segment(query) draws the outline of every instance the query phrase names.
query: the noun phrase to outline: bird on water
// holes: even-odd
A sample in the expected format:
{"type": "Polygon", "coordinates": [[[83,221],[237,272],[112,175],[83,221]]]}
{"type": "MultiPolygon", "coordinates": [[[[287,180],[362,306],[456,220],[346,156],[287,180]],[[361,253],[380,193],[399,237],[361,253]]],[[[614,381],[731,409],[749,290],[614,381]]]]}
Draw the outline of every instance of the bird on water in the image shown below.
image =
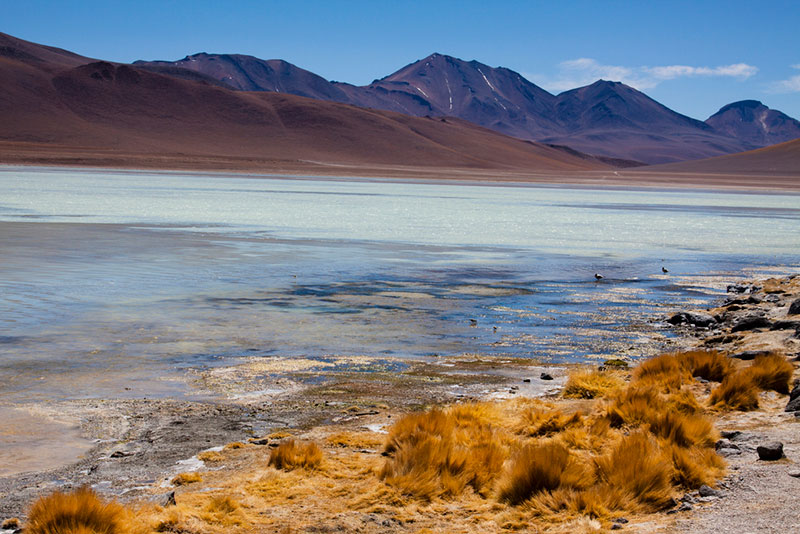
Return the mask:
{"type": "Polygon", "coordinates": [[[598,273],[595,273],[594,276],[597,280],[600,280],[604,278],[604,276],[598,273]]]}

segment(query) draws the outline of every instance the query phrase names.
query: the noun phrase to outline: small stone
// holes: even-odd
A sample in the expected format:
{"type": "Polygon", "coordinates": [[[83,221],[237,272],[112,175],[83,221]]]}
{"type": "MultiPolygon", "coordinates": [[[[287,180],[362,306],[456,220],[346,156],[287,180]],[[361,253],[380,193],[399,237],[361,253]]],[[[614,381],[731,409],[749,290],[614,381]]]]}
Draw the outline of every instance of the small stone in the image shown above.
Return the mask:
{"type": "Polygon", "coordinates": [[[623,517],[619,517],[612,520],[613,522],[621,524],[626,524],[630,521],[627,518],[623,517]]]}
{"type": "Polygon", "coordinates": [[[780,442],[770,442],[758,446],[756,449],[760,460],[767,461],[774,461],[779,460],[784,457],[783,448],[783,444],[780,442]]]}
{"type": "Polygon", "coordinates": [[[268,437],[265,437],[261,438],[252,438],[248,441],[252,444],[257,445],[268,445],[270,441],[268,437]]]}
{"type": "Polygon", "coordinates": [[[733,443],[729,440],[724,438],[719,440],[715,443],[715,449],[718,450],[727,448],[730,449],[739,449],[739,446],[733,443]]]}
{"type": "Polygon", "coordinates": [[[742,434],[741,431],[735,430],[730,430],[726,431],[724,430],[722,431],[721,432],[721,436],[726,439],[733,440],[740,436],[742,434]]]}
{"type": "Polygon", "coordinates": [[[14,529],[15,530],[20,527],[20,522],[18,518],[14,517],[12,518],[8,518],[3,521],[1,528],[4,530],[10,530],[14,529]]]}
{"type": "Polygon", "coordinates": [[[120,458],[130,456],[133,454],[129,452],[119,451],[114,451],[110,456],[110,458],[120,458]]]}
{"type": "Polygon", "coordinates": [[[793,470],[788,472],[788,475],[795,478],[800,478],[800,470],[793,470]]]}
{"type": "Polygon", "coordinates": [[[684,512],[693,510],[693,506],[691,504],[687,503],[683,503],[679,506],[678,511],[680,512],[684,512]]]}
{"type": "Polygon", "coordinates": [[[795,383],[793,388],[789,395],[790,400],[794,400],[796,398],[800,397],[800,384],[795,383]]]}
{"type": "Polygon", "coordinates": [[[547,380],[545,381],[553,380],[553,376],[548,373],[541,373],[540,378],[542,380],[547,380]]]}
{"type": "Polygon", "coordinates": [[[796,300],[792,302],[787,313],[790,315],[793,315],[800,314],[800,299],[796,299],[796,300]]]}
{"type": "Polygon", "coordinates": [[[768,294],[764,299],[764,301],[768,302],[775,303],[780,301],[780,297],[778,295],[774,294],[768,294]]]}
{"type": "Polygon", "coordinates": [[[698,490],[700,497],[720,497],[721,493],[707,485],[702,485],[698,490]]]}
{"type": "Polygon", "coordinates": [[[740,455],[742,453],[741,449],[737,448],[729,448],[725,447],[717,450],[717,454],[724,457],[740,455]]]}
{"type": "Polygon", "coordinates": [[[796,412],[796,413],[800,412],[800,395],[790,400],[787,404],[785,408],[785,412],[796,412]]]}
{"type": "Polygon", "coordinates": [[[747,291],[749,287],[749,286],[741,284],[730,284],[729,286],[728,284],[726,291],[729,293],[743,293],[747,291]]]}
{"type": "Polygon", "coordinates": [[[744,351],[730,355],[731,358],[747,361],[754,360],[756,357],[768,354],[770,353],[770,351],[764,350],[747,350],[749,351],[744,351]]]}
{"type": "Polygon", "coordinates": [[[680,501],[686,503],[688,503],[692,504],[696,502],[696,500],[690,493],[686,493],[681,497],[680,501]]]}
{"type": "Polygon", "coordinates": [[[610,530],[619,530],[623,528],[623,525],[615,522],[616,523],[612,523],[610,530]]]}
{"type": "Polygon", "coordinates": [[[521,381],[523,381],[523,383],[530,383],[531,381],[531,379],[529,378],[525,378],[521,381]]]}

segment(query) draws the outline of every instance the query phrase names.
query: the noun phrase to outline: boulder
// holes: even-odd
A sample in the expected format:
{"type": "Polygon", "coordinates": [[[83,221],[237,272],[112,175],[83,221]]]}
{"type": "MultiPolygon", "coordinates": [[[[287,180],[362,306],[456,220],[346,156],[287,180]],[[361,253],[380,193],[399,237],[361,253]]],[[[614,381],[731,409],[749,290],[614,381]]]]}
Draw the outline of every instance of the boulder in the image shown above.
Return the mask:
{"type": "Polygon", "coordinates": [[[540,378],[542,380],[548,381],[553,379],[552,375],[551,375],[547,373],[541,373],[540,378]]]}
{"type": "Polygon", "coordinates": [[[727,286],[727,292],[730,293],[745,293],[749,288],[749,286],[742,284],[731,284],[727,286]]]}
{"type": "Polygon", "coordinates": [[[750,350],[748,351],[744,351],[730,355],[730,357],[741,360],[746,361],[752,360],[759,356],[765,355],[771,352],[767,350],[750,350]]]}
{"type": "Polygon", "coordinates": [[[784,458],[783,445],[781,442],[769,442],[758,446],[756,449],[760,460],[767,461],[775,461],[784,458]]]}
{"type": "MultiPolygon", "coordinates": [[[[800,395],[791,399],[787,404],[785,408],[785,412],[800,412],[800,395]]],[[[793,393],[794,391],[798,388],[794,388],[793,393]]]]}
{"type": "Polygon", "coordinates": [[[800,299],[796,299],[796,300],[792,302],[789,308],[788,313],[790,315],[795,315],[800,314],[800,299]]]}
{"type": "Polygon", "coordinates": [[[800,328],[800,321],[794,320],[779,320],[774,322],[770,328],[772,330],[781,330],[796,329],[800,328]]]}
{"type": "Polygon", "coordinates": [[[735,321],[731,329],[731,332],[736,332],[740,331],[753,330],[757,328],[767,327],[771,326],[770,321],[763,314],[753,313],[744,316],[735,321]]]}
{"type": "Polygon", "coordinates": [[[702,485],[698,490],[700,497],[720,497],[722,494],[718,491],[706,485],[702,485]]]}
{"type": "Polygon", "coordinates": [[[667,322],[673,325],[687,324],[698,327],[709,327],[717,322],[715,318],[711,315],[706,313],[698,312],[681,311],[672,315],[672,316],[667,319],[667,322]]]}

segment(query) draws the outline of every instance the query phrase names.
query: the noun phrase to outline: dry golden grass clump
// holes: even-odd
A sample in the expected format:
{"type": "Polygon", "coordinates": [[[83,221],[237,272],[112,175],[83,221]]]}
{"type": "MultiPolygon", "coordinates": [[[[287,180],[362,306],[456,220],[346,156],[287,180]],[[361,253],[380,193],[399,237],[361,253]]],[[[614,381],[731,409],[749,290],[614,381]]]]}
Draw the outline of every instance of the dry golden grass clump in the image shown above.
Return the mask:
{"type": "Polygon", "coordinates": [[[323,458],[323,454],[320,448],[316,443],[310,442],[303,442],[292,439],[288,439],[279,444],[276,448],[271,451],[268,464],[278,469],[289,470],[300,467],[302,468],[313,469],[319,467],[323,458]]]}
{"type": "Polygon", "coordinates": [[[195,472],[188,472],[184,473],[180,473],[171,479],[171,484],[178,486],[201,482],[202,481],[202,477],[199,473],[195,472]]]}
{"type": "Polygon", "coordinates": [[[610,371],[585,370],[571,373],[563,390],[563,396],[569,398],[576,398],[589,399],[602,398],[614,393],[622,389],[625,383],[623,376],[620,372],[610,371]]]}
{"type": "Polygon", "coordinates": [[[198,459],[204,462],[211,463],[216,463],[220,462],[224,460],[224,456],[220,452],[216,451],[204,451],[196,455],[198,459]]]}
{"type": "Polygon", "coordinates": [[[699,377],[709,381],[720,382],[726,377],[733,372],[733,367],[729,358],[725,355],[717,351],[688,351],[675,355],[681,367],[685,369],[694,377],[699,377]]]}
{"type": "Polygon", "coordinates": [[[637,366],[633,372],[633,380],[637,382],[654,384],[667,391],[675,389],[679,389],[684,382],[687,372],[678,359],[674,354],[665,354],[646,360],[637,366]]]}
{"type": "Polygon", "coordinates": [[[743,411],[756,410],[759,406],[758,394],[760,390],[767,391],[771,390],[783,394],[789,393],[789,387],[794,369],[781,353],[770,353],[765,355],[760,355],[755,358],[750,366],[736,371],[726,377],[719,386],[712,391],[709,401],[712,405],[722,408],[743,411]]]}
{"type": "Polygon", "coordinates": [[[790,383],[794,369],[791,363],[787,361],[783,355],[778,353],[773,352],[768,354],[757,356],[746,371],[753,382],[757,386],[761,389],[767,391],[771,390],[783,394],[788,394],[790,390],[790,383]]]}
{"type": "Polygon", "coordinates": [[[501,482],[498,494],[499,499],[514,504],[520,504],[540,492],[561,489],[581,489],[592,485],[592,474],[583,463],[577,460],[563,444],[552,442],[547,442],[540,444],[531,444],[524,447],[518,452],[513,460],[510,468],[501,482]]]}
{"type": "Polygon", "coordinates": [[[427,412],[405,416],[392,427],[384,451],[389,456],[379,474],[380,478],[405,494],[428,500],[435,497],[456,496],[469,487],[478,494],[487,495],[508,454],[505,446],[487,416],[486,404],[455,405],[445,410],[434,409],[427,412]]]}
{"type": "Polygon", "coordinates": [[[565,414],[558,410],[539,407],[534,406],[523,410],[520,415],[521,421],[519,432],[532,437],[546,436],[563,431],[568,428],[578,426],[582,421],[582,412],[576,412],[571,415],[565,414]]]}
{"type": "Polygon", "coordinates": [[[37,500],[32,506],[28,515],[28,522],[24,529],[27,534],[109,534],[128,533],[132,531],[130,512],[117,503],[103,501],[89,487],[83,487],[69,493],[65,493],[58,491],[37,500]]]}

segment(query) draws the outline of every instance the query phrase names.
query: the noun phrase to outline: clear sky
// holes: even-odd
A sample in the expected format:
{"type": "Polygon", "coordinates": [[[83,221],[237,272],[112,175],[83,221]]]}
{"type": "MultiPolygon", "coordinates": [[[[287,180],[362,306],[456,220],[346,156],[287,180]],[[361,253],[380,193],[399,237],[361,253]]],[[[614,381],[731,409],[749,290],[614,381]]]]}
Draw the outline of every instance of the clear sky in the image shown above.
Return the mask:
{"type": "Polygon", "coordinates": [[[175,60],[196,52],[249,54],[265,59],[282,58],[331,80],[365,84],[435,52],[513,69],[554,94],[602,78],[631,84],[674,110],[703,120],[729,102],[755,98],[800,120],[800,1],[579,1],[422,1],[344,0],[279,2],[275,1],[66,0],[6,0],[0,3],[0,31],[25,39],[64,48],[87,56],[121,62],[161,59],[175,60]]]}

